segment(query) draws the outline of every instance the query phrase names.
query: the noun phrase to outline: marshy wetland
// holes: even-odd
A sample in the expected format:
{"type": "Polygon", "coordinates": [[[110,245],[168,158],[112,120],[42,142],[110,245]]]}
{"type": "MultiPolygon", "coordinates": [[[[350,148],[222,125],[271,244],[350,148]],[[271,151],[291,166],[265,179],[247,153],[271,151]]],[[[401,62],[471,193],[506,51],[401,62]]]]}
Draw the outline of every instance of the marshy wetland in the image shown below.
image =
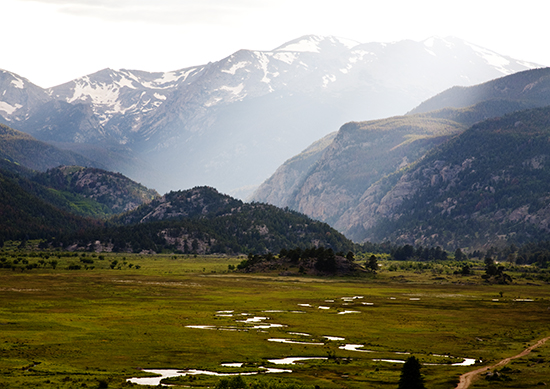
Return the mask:
{"type": "MultiPolygon", "coordinates": [[[[452,267],[440,263],[438,271],[396,268],[395,264],[381,259],[379,273],[352,277],[281,276],[277,274],[247,274],[228,271],[228,266],[236,266],[243,258],[171,255],[83,254],[77,256],[50,257],[40,266],[23,270],[0,269],[0,388],[123,388],[128,387],[145,388],[137,378],[151,376],[156,372],[173,376],[162,383],[192,387],[213,387],[224,375],[245,374],[245,380],[266,380],[327,388],[396,388],[403,361],[412,354],[422,361],[426,388],[455,388],[462,374],[487,366],[519,353],[539,340],[550,335],[550,287],[547,282],[509,270],[514,282],[508,285],[492,285],[481,280],[482,264],[468,276],[455,275],[452,267]],[[47,264],[53,257],[57,262],[55,268],[47,264]]],[[[550,383],[550,344],[545,343],[528,354],[495,369],[498,380],[487,380],[484,372],[470,387],[531,387],[543,382],[550,383]]],[[[41,259],[35,255],[20,252],[18,259],[32,264],[41,259]]],[[[17,254],[5,252],[9,261],[17,254]]]]}

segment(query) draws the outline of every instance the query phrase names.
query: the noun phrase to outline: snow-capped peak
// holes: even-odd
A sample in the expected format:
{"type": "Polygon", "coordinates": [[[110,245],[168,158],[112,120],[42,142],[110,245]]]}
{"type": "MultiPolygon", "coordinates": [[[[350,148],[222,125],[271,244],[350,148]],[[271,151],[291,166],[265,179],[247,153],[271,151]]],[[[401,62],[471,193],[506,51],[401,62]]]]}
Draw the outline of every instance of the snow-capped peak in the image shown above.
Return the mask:
{"type": "Polygon", "coordinates": [[[452,41],[457,39],[455,38],[450,37],[444,38],[437,36],[433,36],[421,42],[428,48],[433,48],[434,46],[438,46],[440,45],[445,46],[448,48],[453,48],[456,44],[452,41]]]}
{"type": "Polygon", "coordinates": [[[483,62],[490,66],[503,75],[508,75],[520,70],[528,69],[532,69],[540,67],[539,65],[532,63],[517,61],[509,57],[501,55],[493,51],[452,36],[444,38],[433,36],[421,42],[424,46],[426,51],[435,56],[439,53],[447,51],[450,52],[469,52],[472,59],[471,61],[475,61],[474,57],[479,61],[483,62]]]}
{"type": "Polygon", "coordinates": [[[322,48],[326,46],[339,47],[347,49],[350,49],[360,44],[359,42],[347,39],[331,36],[307,35],[286,43],[272,51],[283,51],[306,52],[318,53],[321,52],[322,48]]]}

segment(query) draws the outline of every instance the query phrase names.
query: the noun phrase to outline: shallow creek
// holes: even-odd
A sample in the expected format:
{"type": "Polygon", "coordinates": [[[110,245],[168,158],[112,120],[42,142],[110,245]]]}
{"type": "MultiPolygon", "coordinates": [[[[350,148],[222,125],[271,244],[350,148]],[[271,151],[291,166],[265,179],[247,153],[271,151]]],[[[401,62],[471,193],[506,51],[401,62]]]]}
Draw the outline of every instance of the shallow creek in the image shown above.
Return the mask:
{"type": "MultiPolygon", "coordinates": [[[[155,385],[153,386],[161,385],[161,380],[165,378],[192,375],[199,375],[199,374],[223,377],[223,376],[246,375],[256,375],[260,373],[291,373],[292,371],[287,369],[267,368],[259,367],[260,371],[254,372],[232,373],[219,373],[211,371],[191,369],[186,370],[168,369],[145,369],[142,371],[155,374],[160,374],[160,376],[150,377],[136,377],[128,379],[128,382],[144,385],[155,385]]],[[[236,364],[222,364],[223,366],[234,367],[239,367],[243,364],[234,363],[236,364]]]]}
{"type": "MultiPolygon", "coordinates": [[[[270,329],[280,329],[288,326],[283,324],[265,323],[272,318],[265,316],[255,316],[249,313],[236,313],[232,310],[216,311],[215,316],[222,317],[235,317],[235,326],[189,325],[185,328],[207,330],[246,331],[254,330],[265,332],[270,329]]],[[[126,381],[143,385],[161,385],[160,381],[165,378],[201,374],[215,376],[251,375],[275,373],[293,373],[288,369],[270,368],[259,366],[258,371],[252,372],[219,373],[212,371],[192,369],[179,370],[175,369],[146,369],[142,371],[158,375],[154,377],[134,377],[126,381]]],[[[272,342],[318,346],[324,346],[326,342],[342,342],[346,339],[342,337],[325,335],[320,337],[327,340],[322,342],[306,341],[299,339],[275,338],[268,338],[267,341],[272,342]]],[[[277,365],[293,365],[301,361],[317,359],[327,361],[327,357],[311,357],[289,357],[278,359],[269,359],[265,361],[277,365]]],[[[364,349],[364,344],[339,344],[338,349],[363,353],[376,353],[377,351],[364,349]]],[[[469,366],[475,364],[475,359],[469,358],[463,358],[463,362],[450,364],[439,363],[435,364],[426,364],[433,366],[469,366]]],[[[332,311],[331,307],[323,305],[319,306],[304,303],[297,305],[303,308],[308,308],[332,311]]],[[[340,298],[342,305],[352,305],[356,300],[363,299],[362,296],[340,298]]],[[[373,361],[392,363],[406,363],[403,359],[373,359],[373,361]]],[[[283,312],[299,314],[304,314],[308,312],[301,311],[265,310],[264,313],[279,313],[283,312]]],[[[241,368],[244,363],[236,362],[222,363],[221,366],[226,367],[241,368]]],[[[306,338],[313,336],[311,334],[299,332],[286,332],[290,335],[306,338]]],[[[335,313],[339,315],[354,314],[359,314],[363,312],[356,310],[345,310],[335,313]]],[[[373,303],[362,302],[361,306],[373,306],[373,303]]],[[[443,358],[454,358],[447,355],[434,355],[443,358]]],[[[407,352],[395,352],[396,355],[407,355],[407,352]]],[[[324,300],[325,303],[334,303],[336,300],[324,300]]]]}

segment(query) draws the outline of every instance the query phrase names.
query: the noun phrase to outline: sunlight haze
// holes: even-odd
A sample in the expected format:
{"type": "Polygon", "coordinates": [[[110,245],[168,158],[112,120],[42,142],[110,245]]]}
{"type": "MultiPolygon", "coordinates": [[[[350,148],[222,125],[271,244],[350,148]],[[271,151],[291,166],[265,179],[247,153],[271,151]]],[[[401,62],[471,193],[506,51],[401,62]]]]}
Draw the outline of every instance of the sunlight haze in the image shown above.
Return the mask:
{"type": "Polygon", "coordinates": [[[544,13],[535,10],[544,8],[546,2],[540,0],[524,1],[521,7],[506,5],[500,1],[476,1],[448,2],[425,0],[412,2],[400,0],[382,2],[350,0],[338,1],[289,0],[267,1],[236,0],[230,1],[212,0],[199,2],[184,0],[141,1],[115,0],[107,1],[69,0],[3,0],[1,8],[4,18],[0,29],[4,38],[2,62],[0,68],[14,72],[42,87],[54,86],[108,67],[155,71],[168,71],[217,61],[241,49],[271,50],[291,40],[307,34],[332,35],[362,42],[388,42],[406,39],[419,41],[434,36],[454,36],[517,59],[550,65],[550,54],[546,50],[548,37],[544,13]]]}

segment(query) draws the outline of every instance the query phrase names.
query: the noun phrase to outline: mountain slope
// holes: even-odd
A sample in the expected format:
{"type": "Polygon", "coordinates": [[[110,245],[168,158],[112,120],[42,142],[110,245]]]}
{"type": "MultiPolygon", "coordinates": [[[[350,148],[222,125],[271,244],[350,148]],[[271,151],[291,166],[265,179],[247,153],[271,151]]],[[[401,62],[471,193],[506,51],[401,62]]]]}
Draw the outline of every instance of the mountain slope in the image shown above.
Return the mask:
{"type": "MultiPolygon", "coordinates": [[[[345,122],[378,118],[404,113],[434,94],[454,85],[470,85],[537,66],[512,59],[454,38],[433,38],[422,42],[404,41],[385,44],[375,43],[362,44],[334,37],[304,36],[270,51],[241,50],[217,62],[166,73],[106,69],[45,91],[48,99],[43,105],[26,108],[24,120],[18,122],[15,117],[22,108],[0,112],[5,120],[41,139],[66,143],[65,147],[87,144],[110,150],[124,145],[137,160],[145,160],[138,169],[127,163],[119,163],[120,171],[145,183],[162,191],[208,184],[232,193],[239,189],[246,193],[248,187],[260,184],[286,160],[345,122]],[[167,166],[178,166],[168,174],[169,180],[157,179],[167,166]]],[[[2,97],[0,101],[13,107],[20,103],[2,97]]]]}
{"type": "Polygon", "coordinates": [[[515,74],[489,81],[488,82],[470,87],[453,87],[423,102],[409,113],[422,113],[439,110],[445,108],[463,108],[474,105],[481,102],[492,101],[506,101],[521,102],[525,104],[529,104],[531,108],[539,107],[550,105],[550,68],[541,68],[532,70],[519,72],[515,74]]]}
{"type": "Polygon", "coordinates": [[[288,200],[306,177],[308,172],[321,157],[326,148],[330,145],[338,133],[334,132],[315,142],[299,154],[293,157],[280,166],[274,174],[260,185],[254,192],[249,200],[264,202],[281,207],[288,207],[288,200]]]}
{"type": "Polygon", "coordinates": [[[61,166],[36,175],[32,180],[59,194],[67,193],[91,200],[105,207],[104,216],[126,212],[134,209],[143,204],[148,203],[160,195],[155,191],[147,188],[140,184],[133,181],[119,173],[115,173],[95,168],[85,168],[78,166],[61,166]]]}
{"type": "Polygon", "coordinates": [[[76,165],[102,167],[102,164],[91,160],[73,152],[59,149],[44,142],[39,141],[27,134],[13,129],[0,123],[0,158],[13,162],[33,170],[43,171],[61,165],[76,165]]]}
{"type": "Polygon", "coordinates": [[[173,250],[184,253],[253,253],[279,252],[282,248],[322,246],[338,251],[345,251],[353,249],[353,243],[329,226],[292,211],[282,210],[271,205],[255,203],[248,204],[222,194],[210,187],[199,187],[184,191],[172,192],[111,221],[111,228],[87,231],[81,234],[65,237],[64,242],[65,246],[76,245],[90,249],[140,252],[144,250],[159,252],[163,250],[173,250]]]}
{"type": "Polygon", "coordinates": [[[46,239],[64,234],[73,233],[81,229],[89,228],[98,224],[93,221],[76,216],[60,210],[24,190],[9,173],[0,172],[0,241],[14,239],[18,240],[31,239],[46,239]]]}
{"type": "Polygon", "coordinates": [[[459,136],[433,151],[425,158],[409,168],[372,186],[361,200],[361,204],[350,215],[354,229],[354,239],[389,239],[393,241],[419,244],[438,245],[448,248],[489,246],[504,242],[521,243],[547,238],[550,228],[550,156],[549,152],[550,126],[550,107],[518,112],[477,124],[459,136]]]}
{"type": "Polygon", "coordinates": [[[0,89],[1,93],[0,100],[0,123],[12,125],[24,121],[27,116],[31,111],[49,100],[49,96],[45,90],[26,79],[8,71],[0,69],[0,89]]]}
{"type": "Polygon", "coordinates": [[[252,199],[256,201],[265,201],[279,197],[278,206],[287,206],[317,219],[336,224],[339,217],[348,209],[355,206],[360,197],[368,188],[382,177],[395,171],[418,159],[431,148],[445,141],[450,137],[464,130],[464,126],[452,121],[415,115],[416,116],[402,116],[368,122],[349,123],[343,126],[329,146],[322,151],[322,155],[312,166],[302,170],[297,181],[293,181],[291,177],[272,177],[273,182],[281,182],[282,186],[271,185],[272,192],[264,192],[268,198],[261,197],[262,192],[256,192],[252,199]]]}
{"type": "MultiPolygon", "coordinates": [[[[472,96],[476,96],[476,90],[502,90],[510,93],[486,94],[490,100],[481,101],[477,99],[471,100],[476,104],[463,108],[443,108],[436,111],[414,114],[377,121],[347,124],[341,128],[333,142],[323,150],[323,154],[315,164],[299,171],[288,172],[283,168],[260,188],[268,188],[263,192],[259,191],[251,198],[256,201],[271,201],[280,206],[286,206],[327,222],[353,239],[360,240],[375,236],[367,232],[377,223],[377,216],[368,216],[370,212],[388,218],[395,203],[412,190],[410,181],[399,183],[382,179],[387,175],[391,175],[419,160],[433,148],[459,134],[475,123],[529,107],[545,105],[548,98],[545,85],[550,69],[539,69],[511,75],[473,88],[475,92],[466,92],[472,96]],[[433,131],[430,136],[428,129],[432,120],[439,120],[440,130],[447,129],[448,133],[433,131]],[[380,208],[376,213],[368,207],[380,208]],[[300,178],[293,181],[292,176],[300,178]]],[[[382,239],[381,235],[376,235],[376,239],[382,239]]]]}

